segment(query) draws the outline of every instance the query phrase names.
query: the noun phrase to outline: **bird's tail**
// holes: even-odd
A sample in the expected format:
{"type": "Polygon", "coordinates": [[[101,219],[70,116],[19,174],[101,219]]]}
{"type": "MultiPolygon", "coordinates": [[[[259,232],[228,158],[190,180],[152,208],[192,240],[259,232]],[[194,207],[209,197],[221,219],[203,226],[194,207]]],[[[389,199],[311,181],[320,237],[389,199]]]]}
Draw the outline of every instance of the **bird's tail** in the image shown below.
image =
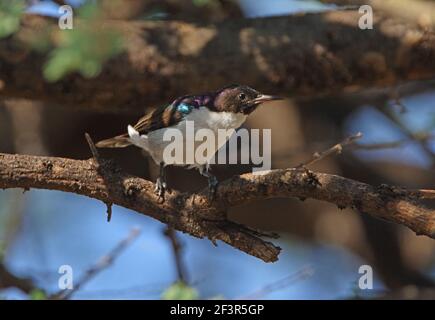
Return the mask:
{"type": "Polygon", "coordinates": [[[96,147],[101,148],[123,148],[131,145],[132,144],[130,141],[128,134],[124,134],[118,136],[100,141],[96,144],[96,147]]]}

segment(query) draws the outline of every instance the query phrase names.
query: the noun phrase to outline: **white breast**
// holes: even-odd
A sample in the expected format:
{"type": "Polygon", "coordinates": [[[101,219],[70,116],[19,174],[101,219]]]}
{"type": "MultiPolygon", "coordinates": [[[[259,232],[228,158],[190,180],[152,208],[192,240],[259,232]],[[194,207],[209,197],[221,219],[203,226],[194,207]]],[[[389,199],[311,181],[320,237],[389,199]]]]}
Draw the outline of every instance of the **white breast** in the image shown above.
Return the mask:
{"type": "MultiPolygon", "coordinates": [[[[195,133],[200,129],[206,128],[211,130],[214,132],[216,141],[214,153],[226,143],[226,141],[218,141],[218,130],[223,129],[227,130],[240,128],[248,116],[240,113],[224,112],[214,112],[205,107],[201,107],[193,110],[186,117],[175,126],[171,127],[178,129],[183,135],[184,139],[186,139],[185,135],[186,129],[186,120],[193,121],[194,125],[195,133]]],[[[163,149],[171,142],[163,141],[163,136],[167,128],[165,128],[153,131],[139,137],[132,132],[130,127],[129,133],[132,143],[137,146],[147,151],[152,157],[157,164],[163,161],[163,149]]],[[[190,165],[194,167],[206,164],[204,163],[196,163],[196,165],[190,165]]],[[[195,148],[201,144],[201,142],[195,142],[195,148]]],[[[184,152],[192,152],[191,150],[187,150],[184,152]]],[[[183,142],[186,147],[186,141],[183,141],[183,142]]]]}
{"type": "Polygon", "coordinates": [[[184,118],[187,120],[195,121],[195,127],[202,128],[208,128],[212,130],[217,132],[218,129],[236,129],[240,127],[244,122],[248,116],[241,113],[225,112],[217,112],[211,111],[205,107],[201,107],[200,109],[195,109],[189,114],[184,118]]]}

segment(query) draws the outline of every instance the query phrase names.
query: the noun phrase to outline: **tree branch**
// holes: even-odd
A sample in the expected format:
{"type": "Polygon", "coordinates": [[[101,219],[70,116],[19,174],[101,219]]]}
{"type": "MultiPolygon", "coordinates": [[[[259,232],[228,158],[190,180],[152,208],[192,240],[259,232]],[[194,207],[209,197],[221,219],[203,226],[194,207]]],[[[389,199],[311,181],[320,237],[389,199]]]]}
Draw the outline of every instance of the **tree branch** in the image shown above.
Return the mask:
{"type": "Polygon", "coordinates": [[[168,239],[171,245],[172,251],[177,272],[177,277],[179,282],[188,283],[188,279],[186,270],[185,266],[183,262],[182,251],[183,248],[181,243],[180,242],[174,229],[169,226],[164,230],[164,234],[168,239]]]}
{"type": "Polygon", "coordinates": [[[0,263],[0,290],[2,289],[14,287],[19,289],[28,294],[30,294],[34,289],[35,291],[36,287],[31,279],[18,277],[11,273],[9,271],[5,266],[4,264],[0,263]]]}
{"type": "Polygon", "coordinates": [[[34,188],[56,190],[75,193],[125,207],[156,219],[178,230],[200,238],[209,238],[213,243],[220,240],[238,249],[267,262],[277,261],[280,248],[262,239],[266,234],[227,220],[226,209],[258,200],[281,197],[311,198],[336,204],[340,208],[351,207],[379,218],[406,226],[415,232],[435,239],[435,210],[426,208],[418,203],[418,194],[400,188],[382,185],[377,187],[331,174],[315,173],[305,169],[289,169],[273,170],[263,175],[246,174],[234,177],[220,184],[214,201],[210,202],[207,189],[193,194],[174,191],[167,195],[166,200],[162,205],[154,192],[154,183],[125,173],[111,161],[101,159],[97,167],[93,159],[85,160],[75,160],[63,158],[0,154],[0,188],[34,188]]]}
{"type": "Polygon", "coordinates": [[[435,32],[427,30],[422,30],[417,23],[384,16],[382,11],[376,10],[374,17],[374,30],[362,30],[357,27],[360,15],[357,11],[340,11],[258,19],[243,19],[217,24],[206,25],[175,21],[106,21],[107,24],[123,33],[125,37],[126,52],[107,63],[98,77],[91,79],[84,79],[75,73],[55,83],[47,83],[42,76],[43,65],[48,55],[29,50],[29,42],[34,41],[34,34],[42,34],[48,30],[52,35],[46,39],[56,39],[56,33],[60,32],[55,21],[27,15],[19,32],[13,36],[0,40],[0,97],[21,97],[102,111],[142,113],[144,108],[156,106],[185,94],[213,90],[231,82],[248,84],[264,92],[299,95],[310,95],[354,90],[369,86],[381,86],[395,84],[402,81],[432,78],[435,74],[435,32]]]}
{"type": "Polygon", "coordinates": [[[340,154],[345,146],[352,145],[357,140],[361,138],[363,133],[359,132],[358,133],[348,137],[341,142],[333,146],[322,152],[316,152],[313,154],[311,159],[299,165],[298,168],[308,167],[330,155],[338,153],[339,154],[340,154]]]}

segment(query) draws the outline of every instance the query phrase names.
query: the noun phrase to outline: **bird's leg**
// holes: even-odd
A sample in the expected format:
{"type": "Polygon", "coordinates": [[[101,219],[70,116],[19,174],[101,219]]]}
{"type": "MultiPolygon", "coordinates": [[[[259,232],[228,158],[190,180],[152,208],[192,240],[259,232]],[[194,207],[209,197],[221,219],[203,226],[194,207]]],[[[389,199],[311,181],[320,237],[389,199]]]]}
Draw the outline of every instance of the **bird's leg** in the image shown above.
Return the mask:
{"type": "Polygon", "coordinates": [[[161,198],[164,203],[165,199],[165,193],[167,189],[166,176],[166,174],[164,162],[161,162],[160,165],[159,176],[156,181],[155,191],[157,194],[159,198],[159,201],[161,198]]]}
{"type": "Polygon", "coordinates": [[[200,174],[204,176],[208,179],[209,197],[211,201],[213,201],[215,197],[217,189],[219,183],[215,175],[213,175],[210,171],[209,165],[207,164],[200,168],[200,174]]]}

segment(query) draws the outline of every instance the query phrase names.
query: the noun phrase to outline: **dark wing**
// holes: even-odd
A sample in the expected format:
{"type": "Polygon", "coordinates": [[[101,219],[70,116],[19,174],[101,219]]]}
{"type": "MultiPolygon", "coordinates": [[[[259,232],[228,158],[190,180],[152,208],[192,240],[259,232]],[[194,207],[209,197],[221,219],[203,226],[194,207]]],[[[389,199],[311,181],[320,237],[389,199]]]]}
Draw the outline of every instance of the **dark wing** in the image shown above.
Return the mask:
{"type": "MultiPolygon", "coordinates": [[[[185,96],[176,100],[168,106],[162,106],[149,113],[140,119],[133,128],[141,134],[146,134],[152,131],[175,125],[181,121],[185,115],[189,114],[194,108],[198,108],[200,106],[200,102],[196,101],[196,96],[185,96]]],[[[120,148],[129,146],[131,143],[128,134],[123,134],[118,136],[100,141],[96,145],[98,148],[120,148]]]]}
{"type": "Polygon", "coordinates": [[[168,106],[163,106],[156,109],[143,117],[138,121],[133,128],[141,134],[146,134],[149,132],[168,127],[173,126],[180,122],[183,118],[183,117],[189,113],[195,108],[199,107],[191,97],[185,97],[178,99],[168,106]]]}
{"type": "MultiPolygon", "coordinates": [[[[146,134],[151,131],[152,131],[169,126],[174,125],[179,122],[182,118],[182,114],[172,103],[169,107],[164,106],[160,107],[149,113],[140,119],[133,128],[141,134],[146,134]]],[[[128,133],[124,134],[100,141],[95,145],[99,148],[120,148],[129,146],[131,144],[128,133]]]]}

